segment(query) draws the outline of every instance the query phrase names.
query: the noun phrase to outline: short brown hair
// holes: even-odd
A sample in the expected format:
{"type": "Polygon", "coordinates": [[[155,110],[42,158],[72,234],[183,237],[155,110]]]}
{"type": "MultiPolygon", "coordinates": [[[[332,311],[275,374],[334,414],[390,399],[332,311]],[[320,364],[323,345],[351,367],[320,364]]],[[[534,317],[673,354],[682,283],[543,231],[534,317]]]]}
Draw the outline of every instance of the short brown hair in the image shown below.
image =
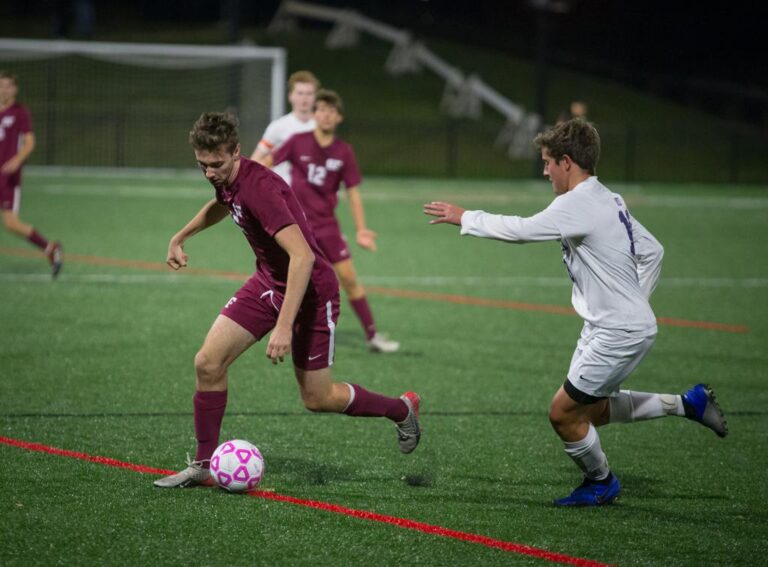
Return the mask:
{"type": "Polygon", "coordinates": [[[293,72],[290,76],[287,83],[287,91],[289,95],[297,83],[310,83],[314,85],[315,89],[319,89],[320,83],[316,76],[312,72],[304,70],[293,72]]]}
{"type": "Polygon", "coordinates": [[[195,150],[215,151],[223,144],[230,153],[234,152],[239,143],[239,122],[236,116],[229,112],[209,112],[203,114],[198,118],[189,134],[189,141],[195,150]]]}
{"type": "Polygon", "coordinates": [[[342,115],[344,114],[343,103],[342,99],[336,92],[331,90],[321,89],[316,93],[314,107],[316,110],[318,102],[322,102],[334,108],[342,115]]]}
{"type": "Polygon", "coordinates": [[[550,156],[558,163],[566,154],[580,167],[587,172],[594,175],[596,171],[596,167],[600,157],[600,136],[592,124],[580,118],[575,118],[559,124],[547,131],[537,135],[534,140],[537,150],[547,149],[550,156]]]}
{"type": "Polygon", "coordinates": [[[14,74],[10,72],[2,70],[0,70],[0,79],[9,79],[15,83],[13,84],[17,84],[17,76],[14,74]]]}

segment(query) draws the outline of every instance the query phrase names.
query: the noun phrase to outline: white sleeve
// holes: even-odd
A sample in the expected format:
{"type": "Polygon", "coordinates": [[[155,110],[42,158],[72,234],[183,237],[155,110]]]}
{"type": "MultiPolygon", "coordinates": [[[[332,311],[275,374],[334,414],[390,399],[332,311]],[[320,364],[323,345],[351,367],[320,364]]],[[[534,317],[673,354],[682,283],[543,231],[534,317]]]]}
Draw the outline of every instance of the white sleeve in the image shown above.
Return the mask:
{"type": "Polygon", "coordinates": [[[640,286],[644,293],[647,299],[650,297],[656,287],[661,271],[662,261],[664,253],[663,247],[658,241],[636,218],[632,218],[632,231],[635,253],[635,257],[638,263],[637,269],[640,286]]]}
{"type": "Polygon", "coordinates": [[[280,144],[281,140],[279,124],[276,121],[272,121],[267,127],[259,143],[262,148],[270,152],[274,150],[280,144]]]}
{"type": "Polygon", "coordinates": [[[561,238],[561,234],[550,213],[546,210],[528,218],[492,214],[479,210],[477,211],[465,211],[461,218],[461,234],[519,243],[527,242],[556,240],[561,238]]]}
{"type": "Polygon", "coordinates": [[[558,240],[565,238],[576,238],[588,234],[593,228],[593,222],[588,213],[581,210],[585,206],[580,200],[563,195],[557,198],[544,210],[530,217],[495,215],[481,211],[465,211],[461,220],[462,225],[461,234],[519,243],[558,240]]]}

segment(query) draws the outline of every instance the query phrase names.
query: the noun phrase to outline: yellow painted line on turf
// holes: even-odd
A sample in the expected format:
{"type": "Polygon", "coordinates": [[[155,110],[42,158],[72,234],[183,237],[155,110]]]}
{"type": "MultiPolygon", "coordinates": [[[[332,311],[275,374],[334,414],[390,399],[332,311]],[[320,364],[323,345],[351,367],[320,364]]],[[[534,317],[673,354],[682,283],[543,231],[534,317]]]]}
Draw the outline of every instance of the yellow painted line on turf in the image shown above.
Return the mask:
{"type": "MultiPolygon", "coordinates": [[[[366,288],[369,293],[400,298],[411,299],[525,311],[532,311],[571,316],[576,316],[575,310],[569,306],[542,304],[484,298],[454,294],[450,294],[382,287],[370,287],[366,288]]],[[[203,276],[213,276],[240,282],[248,278],[250,274],[236,272],[198,268],[188,268],[175,272],[165,264],[157,262],[151,262],[66,253],[64,257],[65,261],[93,265],[108,266],[164,272],[170,274],[181,274],[203,276]]],[[[748,326],[704,321],[698,321],[674,318],[658,317],[657,321],[660,325],[711,330],[735,333],[747,333],[751,330],[748,326]]],[[[21,257],[42,257],[42,252],[27,249],[0,247],[0,254],[21,257]]]]}

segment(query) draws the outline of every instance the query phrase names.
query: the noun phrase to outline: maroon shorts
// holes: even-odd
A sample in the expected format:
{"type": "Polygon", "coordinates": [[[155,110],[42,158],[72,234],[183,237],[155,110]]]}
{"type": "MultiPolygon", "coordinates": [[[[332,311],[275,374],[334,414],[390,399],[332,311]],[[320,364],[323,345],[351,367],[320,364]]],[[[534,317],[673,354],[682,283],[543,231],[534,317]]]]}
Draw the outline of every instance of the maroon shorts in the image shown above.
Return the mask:
{"type": "MultiPolygon", "coordinates": [[[[317,370],[333,365],[335,329],[339,315],[339,296],[337,292],[334,297],[324,302],[305,297],[297,315],[293,329],[292,354],[294,365],[305,370],[317,370]]],[[[251,333],[258,341],[274,328],[283,300],[283,294],[271,289],[254,274],[227,303],[220,313],[237,323],[251,333]]]]}
{"type": "Polygon", "coordinates": [[[321,250],[328,260],[333,264],[350,259],[351,255],[345,238],[341,231],[337,229],[324,229],[315,233],[315,238],[321,250]]]}
{"type": "Polygon", "coordinates": [[[20,170],[15,173],[10,175],[0,174],[0,210],[10,210],[18,212],[20,205],[20,185],[21,179],[20,170]]]}

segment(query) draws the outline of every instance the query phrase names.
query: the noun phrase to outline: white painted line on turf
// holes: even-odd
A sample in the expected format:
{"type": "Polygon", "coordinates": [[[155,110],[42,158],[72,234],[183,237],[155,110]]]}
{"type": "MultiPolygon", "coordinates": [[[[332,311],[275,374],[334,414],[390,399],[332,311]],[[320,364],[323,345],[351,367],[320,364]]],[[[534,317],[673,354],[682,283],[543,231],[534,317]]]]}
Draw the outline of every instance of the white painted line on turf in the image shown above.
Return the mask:
{"type": "MultiPolygon", "coordinates": [[[[408,285],[425,287],[444,286],[491,287],[568,287],[572,285],[568,277],[536,277],[514,276],[487,277],[471,276],[466,277],[444,276],[367,276],[362,278],[364,283],[372,285],[408,285]]],[[[207,281],[225,281],[229,283],[230,279],[215,275],[195,274],[195,279],[186,274],[61,274],[59,281],[78,283],[104,283],[127,284],[162,283],[176,284],[185,283],[194,283],[203,279],[207,281]]],[[[768,288],[768,278],[665,278],[660,283],[660,287],[696,288],[700,287],[715,288],[768,288]]],[[[52,281],[48,273],[0,273],[0,282],[15,282],[42,283],[52,281]]]]}
{"type": "MultiPolygon", "coordinates": [[[[361,279],[367,284],[376,285],[403,285],[426,286],[451,285],[497,287],[516,286],[539,287],[571,287],[572,283],[566,276],[560,277],[528,277],[524,276],[492,277],[469,276],[465,277],[439,276],[414,277],[406,276],[365,276],[361,279]]],[[[768,278],[662,278],[659,287],[700,287],[743,288],[768,287],[768,278]]]]}
{"type": "MultiPolygon", "coordinates": [[[[209,282],[227,283],[232,286],[232,281],[215,275],[208,276],[195,274],[195,279],[185,275],[170,274],[166,275],[154,274],[61,274],[56,281],[62,282],[92,284],[101,284],[105,283],[120,284],[181,284],[198,283],[202,280],[209,282]]],[[[0,273],[0,282],[41,283],[50,283],[52,279],[49,273],[0,273]]]]}
{"type": "Polygon", "coordinates": [[[106,179],[158,178],[169,179],[200,179],[200,172],[196,167],[184,168],[139,168],[125,167],[121,168],[105,167],[54,166],[43,166],[29,165],[24,168],[25,173],[31,176],[62,178],[75,178],[80,177],[106,179]]]}
{"type": "Polygon", "coordinates": [[[70,187],[63,185],[44,185],[41,189],[42,194],[54,195],[124,198],[164,198],[205,200],[213,197],[212,189],[205,187],[197,188],[173,188],[168,186],[126,185],[95,186],[85,187],[70,187]]]}
{"type": "MultiPolygon", "coordinates": [[[[544,192],[522,191],[515,186],[506,192],[458,192],[454,191],[439,192],[433,189],[416,189],[408,192],[398,191],[365,190],[365,200],[384,202],[407,202],[420,203],[438,199],[447,201],[502,205],[507,204],[538,204],[545,205],[552,200],[551,194],[544,192]]],[[[151,198],[204,199],[212,197],[212,189],[203,185],[196,187],[177,187],[161,184],[149,186],[142,184],[133,185],[122,183],[118,184],[85,186],[65,183],[53,185],[44,184],[38,191],[51,195],[96,196],[119,198],[151,198]]],[[[630,207],[679,208],[690,208],[746,210],[763,209],[768,208],[768,197],[747,197],[684,195],[675,196],[636,194],[628,193],[625,197],[630,207]]],[[[193,180],[185,176],[169,177],[170,180],[193,180]]]]}

